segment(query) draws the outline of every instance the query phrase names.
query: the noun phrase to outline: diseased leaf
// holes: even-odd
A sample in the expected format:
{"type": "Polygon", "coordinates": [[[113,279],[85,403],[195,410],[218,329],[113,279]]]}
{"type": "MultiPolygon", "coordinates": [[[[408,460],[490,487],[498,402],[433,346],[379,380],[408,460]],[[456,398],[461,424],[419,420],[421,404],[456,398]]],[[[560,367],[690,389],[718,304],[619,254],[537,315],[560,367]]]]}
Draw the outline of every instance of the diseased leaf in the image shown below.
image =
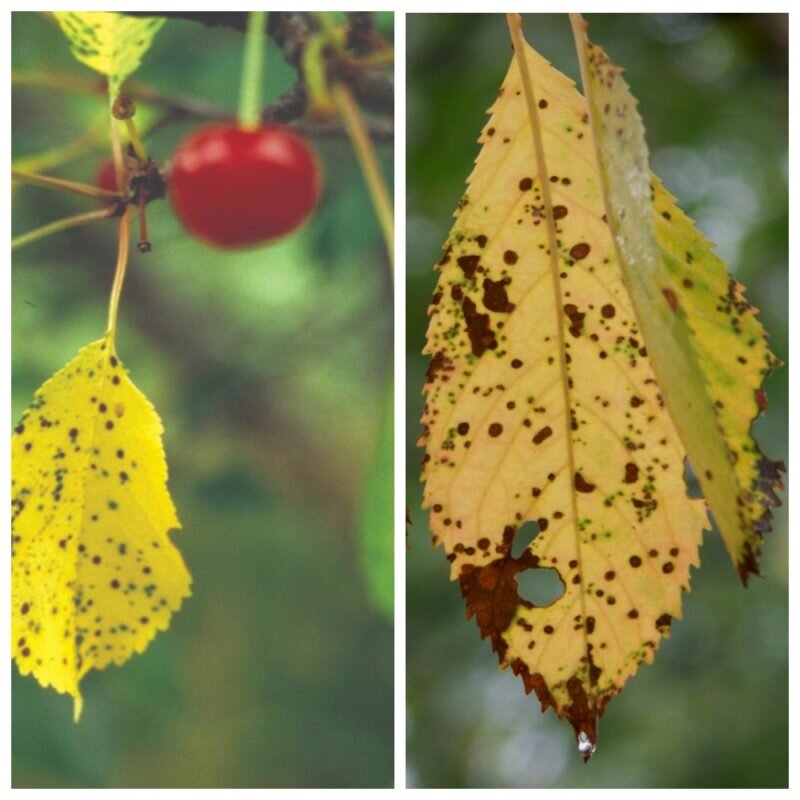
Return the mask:
{"type": "Polygon", "coordinates": [[[23,415],[12,438],[12,655],[23,675],[32,673],[41,685],[74,696],[76,721],[81,712],[80,680],[91,670],[125,662],[135,653],[142,653],[158,631],[167,629],[171,615],[190,594],[190,577],[179,552],[168,536],[169,529],[181,527],[166,486],[167,470],[161,439],[163,427],[151,404],[130,381],[115,352],[110,335],[83,348],[78,356],[37,390],[34,403],[23,415]]]}
{"type": "MultiPolygon", "coordinates": [[[[479,140],[482,146],[438,268],[441,273],[431,307],[426,353],[430,354],[423,425],[425,497],[435,543],[442,543],[466,601],[468,616],[475,616],[482,638],[489,637],[503,667],[511,666],[540,701],[572,724],[584,759],[593,753],[600,714],[642,662],[650,662],[673,617],[681,617],[681,591],[689,591],[690,567],[699,565],[698,548],[708,520],[704,501],[688,498],[684,478],[685,449],[660,387],[640,319],[651,313],[649,305],[635,306],[629,294],[604,205],[604,181],[597,164],[587,103],[572,83],[524,43],[517,23],[511,23],[516,54],[479,140]],[[521,596],[519,577],[542,578],[557,573],[562,594],[547,604],[521,596]],[[518,556],[517,551],[532,528],[536,535],[518,556]]],[[[675,210],[671,227],[655,226],[675,249],[688,248],[701,263],[692,279],[707,292],[717,292],[720,267],[693,226],[675,210]]],[[[737,415],[748,411],[735,403],[741,378],[729,359],[726,394],[717,396],[737,415]]],[[[640,202],[649,218],[673,203],[655,182],[656,200],[651,208],[649,188],[640,202]]],[[[672,315],[661,289],[658,284],[653,301],[672,315]]],[[[744,446],[730,437],[729,447],[744,446]]]]}
{"type": "Polygon", "coordinates": [[[53,13],[61,29],[70,41],[74,58],[109,78],[109,92],[113,98],[117,95],[124,80],[137,70],[144,55],[149,49],[156,34],[165,22],[164,18],[152,17],[138,18],[115,12],[82,12],[61,11],[53,13]]]}
{"type": "Polygon", "coordinates": [[[633,98],[620,70],[600,48],[589,41],[580,15],[571,15],[608,213],[622,270],[664,396],[729,553],[745,585],[750,573],[758,573],[757,559],[764,533],[770,530],[771,507],[781,504],[774,490],[782,487],[780,472],[785,467],[764,457],[749,430],[754,420],[767,404],[761,384],[779,362],[769,350],[764,332],[743,294],[744,287],[728,274],[722,261],[713,252],[710,244],[676,205],[675,200],[649,170],[644,130],[633,98]]]}

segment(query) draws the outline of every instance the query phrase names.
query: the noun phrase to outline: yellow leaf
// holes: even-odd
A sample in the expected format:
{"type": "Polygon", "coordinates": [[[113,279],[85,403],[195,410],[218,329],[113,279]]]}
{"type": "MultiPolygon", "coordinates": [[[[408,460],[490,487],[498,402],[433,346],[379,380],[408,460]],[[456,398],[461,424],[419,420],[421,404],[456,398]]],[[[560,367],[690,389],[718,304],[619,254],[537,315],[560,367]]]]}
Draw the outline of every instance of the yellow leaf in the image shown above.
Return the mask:
{"type": "Polygon", "coordinates": [[[79,683],[89,670],[126,662],[133,654],[143,652],[158,630],[166,630],[172,614],[190,594],[190,576],[167,531],[181,527],[166,486],[167,468],[161,441],[162,425],[152,405],[131,382],[115,352],[110,336],[82,348],[78,356],[37,390],[35,400],[16,427],[12,442],[12,655],[23,675],[32,673],[41,685],[74,696],[76,722],[82,706],[79,683]]]}
{"type": "Polygon", "coordinates": [[[771,508],[780,503],[773,489],[782,487],[779,471],[785,468],[763,456],[749,429],[767,402],[761,384],[779,362],[769,350],[764,332],[737,281],[728,275],[724,264],[648,168],[648,154],[642,123],[633,98],[620,70],[600,47],[589,42],[581,15],[571,15],[609,218],[616,235],[617,254],[660,386],[731,558],[745,584],[750,573],[758,573],[757,559],[764,532],[770,530],[771,508]]]}
{"type": "Polygon", "coordinates": [[[490,637],[502,667],[511,666],[542,703],[570,721],[586,758],[597,740],[597,717],[642,662],[650,662],[673,617],[681,616],[681,592],[687,590],[707,517],[703,501],[688,498],[684,478],[685,451],[665,405],[619,265],[605,210],[585,100],[568,80],[531,49],[514,30],[516,53],[480,140],[482,147],[446,246],[431,313],[426,352],[430,354],[423,441],[427,443],[425,500],[435,540],[441,542],[483,637],[490,637]],[[520,596],[519,574],[555,570],[563,594],[548,605],[537,605],[520,596]],[[519,557],[513,554],[514,541],[534,524],[539,533],[519,557]]]}
{"type": "Polygon", "coordinates": [[[62,30],[72,44],[72,53],[76,59],[98,72],[108,77],[110,94],[115,97],[125,79],[138,69],[142,58],[152,44],[153,39],[166,20],[156,17],[132,17],[118,12],[83,12],[61,11],[53,13],[62,30]]]}

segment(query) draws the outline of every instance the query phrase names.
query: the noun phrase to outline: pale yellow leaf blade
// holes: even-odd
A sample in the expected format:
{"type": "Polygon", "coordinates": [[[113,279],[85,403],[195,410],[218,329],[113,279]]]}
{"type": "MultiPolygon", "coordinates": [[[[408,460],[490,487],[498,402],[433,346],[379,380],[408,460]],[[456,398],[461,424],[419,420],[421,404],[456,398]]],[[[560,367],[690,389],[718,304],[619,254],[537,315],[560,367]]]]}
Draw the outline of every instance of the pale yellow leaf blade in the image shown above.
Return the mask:
{"type": "Polygon", "coordinates": [[[135,17],[115,12],[86,12],[60,11],[53,13],[61,29],[70,42],[74,57],[92,69],[108,77],[111,96],[116,96],[124,80],[138,69],[142,58],[151,46],[155,36],[165,22],[165,18],[153,17],[135,17]]]}
{"type": "Polygon", "coordinates": [[[771,507],[780,504],[774,490],[781,487],[780,470],[784,468],[763,456],[749,429],[767,402],[761,385],[778,362],[768,347],[765,333],[743,295],[743,287],[728,275],[724,264],[649,169],[647,144],[636,103],[621,73],[601,48],[588,41],[585,24],[578,14],[571,17],[589,109],[604,195],[622,270],[662,392],[731,557],[743,581],[759,569],[757,559],[764,533],[770,529],[771,507]]]}
{"type": "Polygon", "coordinates": [[[543,703],[571,722],[577,735],[596,743],[597,717],[642,662],[650,661],[672,618],[681,615],[681,592],[689,589],[690,567],[699,563],[698,548],[706,518],[703,502],[687,498],[683,474],[685,453],[663,402],[622,278],[606,219],[585,102],[572,83],[517,37],[517,51],[480,139],[482,146],[439,266],[441,273],[431,310],[426,352],[431,355],[422,441],[427,444],[425,500],[435,540],[442,543],[483,637],[490,637],[502,666],[511,666],[543,703]],[[556,569],[564,594],[549,605],[539,607],[519,595],[517,577],[526,570],[556,569]],[[512,555],[513,542],[526,522],[537,524],[539,533],[520,557],[512,555]]]}
{"type": "Polygon", "coordinates": [[[180,526],[167,486],[167,468],[161,441],[163,427],[153,407],[129,379],[108,336],[83,348],[77,357],[45,383],[15,429],[12,444],[12,655],[23,675],[32,673],[41,685],[73,696],[80,714],[80,682],[89,670],[121,663],[145,649],[158,630],[167,629],[171,615],[190,594],[190,576],[167,532],[180,526]]]}

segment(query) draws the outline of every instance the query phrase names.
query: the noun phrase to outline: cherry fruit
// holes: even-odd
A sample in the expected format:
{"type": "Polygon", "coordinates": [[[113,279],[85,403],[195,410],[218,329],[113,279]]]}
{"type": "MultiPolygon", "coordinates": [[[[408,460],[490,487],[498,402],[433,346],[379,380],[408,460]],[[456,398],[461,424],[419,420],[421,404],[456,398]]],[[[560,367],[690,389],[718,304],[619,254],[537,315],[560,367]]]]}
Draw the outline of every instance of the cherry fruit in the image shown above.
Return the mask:
{"type": "Polygon", "coordinates": [[[211,245],[225,249],[247,248],[268,242],[297,229],[313,211],[320,194],[320,173],[314,151],[304,139],[284,127],[267,125],[252,131],[229,124],[217,124],[204,127],[190,134],[180,143],[173,160],[168,183],[168,195],[177,217],[191,234],[211,245]]]}
{"type": "MultiPolygon", "coordinates": [[[[94,178],[94,185],[101,189],[115,193],[120,191],[117,185],[116,171],[114,163],[112,159],[106,159],[101,163],[96,172],[94,178]]],[[[126,165],[124,174],[126,181],[129,181],[131,176],[129,170],[126,165]]],[[[126,191],[126,187],[123,187],[123,191],[126,191]]]]}

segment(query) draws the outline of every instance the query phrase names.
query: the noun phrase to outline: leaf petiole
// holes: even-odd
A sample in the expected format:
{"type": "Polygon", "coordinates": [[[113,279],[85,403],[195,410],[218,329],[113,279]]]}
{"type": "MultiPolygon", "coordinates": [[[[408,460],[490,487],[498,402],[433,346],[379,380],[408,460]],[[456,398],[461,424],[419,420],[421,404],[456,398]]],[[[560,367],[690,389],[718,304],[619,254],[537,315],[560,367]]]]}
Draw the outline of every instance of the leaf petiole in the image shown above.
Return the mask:
{"type": "Polygon", "coordinates": [[[129,252],[130,228],[131,206],[128,206],[120,219],[118,247],[118,255],[109,306],[109,311],[107,333],[113,346],[115,339],[119,303],[127,267],[129,252]]]}

